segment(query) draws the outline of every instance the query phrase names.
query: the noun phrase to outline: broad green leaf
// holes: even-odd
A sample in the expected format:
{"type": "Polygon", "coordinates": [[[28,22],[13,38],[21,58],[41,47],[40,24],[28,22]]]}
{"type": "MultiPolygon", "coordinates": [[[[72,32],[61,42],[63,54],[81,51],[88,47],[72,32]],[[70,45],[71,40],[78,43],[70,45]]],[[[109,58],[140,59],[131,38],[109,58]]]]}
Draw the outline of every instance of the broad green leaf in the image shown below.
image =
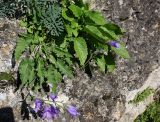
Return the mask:
{"type": "Polygon", "coordinates": [[[81,37],[77,38],[75,38],[74,43],[74,49],[78,58],[79,58],[81,66],[82,64],[83,66],[87,58],[88,52],[86,41],[81,37]]]}
{"type": "Polygon", "coordinates": [[[40,57],[38,60],[37,73],[37,74],[39,78],[40,83],[43,83],[44,81],[44,75],[45,67],[44,69],[45,65],[44,67],[44,62],[40,57]]]}
{"type": "Polygon", "coordinates": [[[106,36],[112,40],[116,40],[120,37],[113,32],[114,31],[109,30],[106,28],[102,26],[99,28],[101,29],[105,32],[106,36]]]}
{"type": "Polygon", "coordinates": [[[22,80],[22,85],[24,85],[28,83],[33,81],[35,76],[34,69],[34,61],[33,60],[25,59],[23,60],[22,60],[19,67],[20,76],[21,82],[22,80]]]}
{"type": "Polygon", "coordinates": [[[80,18],[83,13],[82,9],[79,7],[73,4],[69,6],[70,11],[71,10],[75,17],[80,18]]]}
{"type": "Polygon", "coordinates": [[[30,39],[28,38],[30,37],[21,37],[17,42],[14,55],[16,60],[20,60],[18,59],[20,58],[22,54],[29,45],[30,44],[32,40],[30,39]]]}
{"type": "Polygon", "coordinates": [[[115,53],[123,58],[128,59],[130,58],[130,56],[126,48],[125,47],[125,46],[122,42],[120,45],[120,48],[111,47],[111,48],[115,53]]]}
{"type": "Polygon", "coordinates": [[[100,12],[94,11],[89,11],[91,10],[85,12],[86,17],[88,17],[98,25],[105,25],[106,24],[106,20],[105,19],[100,12]]]}
{"type": "Polygon", "coordinates": [[[102,72],[105,72],[105,70],[106,64],[105,66],[106,63],[104,57],[105,56],[101,56],[101,58],[97,58],[97,64],[102,72]]]}
{"type": "Polygon", "coordinates": [[[99,40],[99,41],[104,43],[105,41],[109,40],[108,36],[107,38],[106,35],[99,30],[98,27],[94,26],[87,25],[85,28],[85,31],[91,35],[95,38],[99,40]]]}
{"type": "Polygon", "coordinates": [[[63,74],[64,74],[71,78],[73,77],[72,70],[69,68],[71,67],[69,67],[65,64],[63,60],[58,59],[56,64],[58,65],[56,65],[58,68],[62,73],[63,74]]]}

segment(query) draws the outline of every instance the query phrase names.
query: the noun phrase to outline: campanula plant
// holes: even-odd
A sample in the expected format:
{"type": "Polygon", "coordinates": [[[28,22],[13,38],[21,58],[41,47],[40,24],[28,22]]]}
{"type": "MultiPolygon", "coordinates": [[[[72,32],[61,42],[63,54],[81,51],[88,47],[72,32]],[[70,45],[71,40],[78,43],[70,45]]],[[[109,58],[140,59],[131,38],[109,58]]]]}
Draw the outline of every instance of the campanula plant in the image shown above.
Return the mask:
{"type": "Polygon", "coordinates": [[[67,104],[57,100],[59,96],[57,96],[51,93],[48,97],[48,99],[44,99],[36,98],[34,103],[35,105],[35,107],[33,109],[36,114],[41,118],[45,120],[51,120],[56,118],[62,113],[64,113],[61,111],[65,111],[67,112],[73,117],[77,117],[79,114],[76,107],[67,104]],[[60,103],[61,105],[61,106],[59,105],[60,103]]]}
{"type": "MultiPolygon", "coordinates": [[[[108,71],[109,72],[113,72],[115,65],[115,53],[123,58],[128,58],[130,57],[127,51],[123,42],[118,41],[123,34],[122,29],[117,25],[113,23],[107,21],[100,12],[89,9],[89,3],[85,3],[81,0],[61,0],[63,1],[55,0],[25,0],[25,9],[24,7],[25,14],[20,23],[20,25],[26,28],[27,32],[20,35],[19,36],[14,53],[15,60],[19,63],[19,72],[22,86],[34,91],[42,91],[44,84],[48,86],[51,84],[50,91],[56,93],[56,89],[59,82],[61,82],[64,75],[69,78],[73,78],[76,74],[74,74],[74,68],[77,63],[81,69],[84,70],[94,62],[99,69],[104,73],[108,71]]],[[[59,109],[55,105],[46,104],[44,100],[37,98],[35,101],[35,112],[43,118],[43,119],[48,118],[50,119],[55,117],[59,113],[59,109]]],[[[66,110],[73,116],[78,116],[77,108],[67,105],[66,110]]],[[[49,97],[53,103],[57,97],[57,96],[50,94],[49,97]]]]}

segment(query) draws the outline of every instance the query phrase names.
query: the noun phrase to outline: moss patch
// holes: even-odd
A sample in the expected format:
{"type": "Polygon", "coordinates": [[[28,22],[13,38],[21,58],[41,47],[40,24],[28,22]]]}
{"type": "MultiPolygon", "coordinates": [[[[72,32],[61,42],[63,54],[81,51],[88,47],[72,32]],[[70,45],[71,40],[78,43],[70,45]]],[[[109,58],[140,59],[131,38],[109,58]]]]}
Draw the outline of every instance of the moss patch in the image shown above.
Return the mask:
{"type": "Polygon", "coordinates": [[[13,80],[13,77],[11,73],[1,72],[0,75],[0,80],[7,80],[8,81],[13,80]]]}
{"type": "Polygon", "coordinates": [[[160,97],[159,99],[149,105],[144,113],[138,116],[134,122],[160,122],[160,97]]]}
{"type": "Polygon", "coordinates": [[[153,93],[154,93],[154,89],[152,89],[148,87],[149,88],[147,88],[143,91],[139,93],[138,93],[134,99],[129,102],[131,103],[138,103],[145,100],[147,97],[153,93]]]}

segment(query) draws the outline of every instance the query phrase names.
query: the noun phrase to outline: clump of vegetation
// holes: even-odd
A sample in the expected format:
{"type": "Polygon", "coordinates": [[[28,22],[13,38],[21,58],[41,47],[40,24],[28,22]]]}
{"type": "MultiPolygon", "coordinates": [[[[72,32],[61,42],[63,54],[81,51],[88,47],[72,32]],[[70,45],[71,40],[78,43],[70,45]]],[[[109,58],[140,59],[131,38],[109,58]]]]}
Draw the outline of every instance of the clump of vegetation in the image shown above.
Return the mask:
{"type": "Polygon", "coordinates": [[[0,18],[4,17],[13,18],[17,18],[23,15],[24,15],[24,11],[23,10],[25,7],[25,1],[23,0],[0,0],[0,18]]]}
{"type": "Polygon", "coordinates": [[[138,103],[145,100],[147,97],[153,93],[154,93],[154,89],[147,87],[149,88],[147,88],[143,91],[139,93],[138,93],[134,99],[129,102],[131,103],[138,103]]]}
{"type": "MultiPolygon", "coordinates": [[[[27,88],[35,92],[39,91],[43,91],[45,86],[49,87],[49,92],[56,93],[57,84],[62,81],[64,75],[69,78],[73,78],[76,74],[74,72],[75,66],[79,66],[81,69],[87,71],[91,69],[87,67],[93,66],[93,65],[104,73],[109,72],[113,72],[115,67],[115,56],[118,55],[123,58],[130,58],[128,51],[126,49],[124,42],[118,42],[119,38],[123,35],[124,31],[117,25],[111,22],[107,22],[101,13],[97,11],[90,10],[88,3],[84,3],[83,0],[21,0],[15,3],[18,7],[22,8],[22,12],[24,16],[21,19],[20,25],[26,28],[27,32],[19,35],[19,39],[17,42],[13,56],[16,61],[20,63],[19,66],[18,71],[20,75],[20,79],[22,88],[26,87],[27,88]]],[[[47,104],[47,107],[42,106],[43,100],[37,101],[39,102],[35,102],[37,106],[36,108],[41,108],[44,113],[44,116],[50,115],[52,116],[46,117],[43,118],[53,118],[55,117],[51,115],[57,110],[55,108],[53,113],[53,107],[56,107],[55,104],[47,104]]],[[[71,107],[72,113],[78,115],[75,108],[71,107]]],[[[48,101],[49,99],[48,95],[47,97],[48,101]]],[[[13,4],[9,4],[9,6],[13,4]]],[[[5,9],[4,7],[1,9],[5,9]]]]}
{"type": "Polygon", "coordinates": [[[160,122],[160,98],[158,98],[158,99],[149,105],[143,114],[139,115],[135,120],[134,122],[160,122]]]}
{"type": "Polygon", "coordinates": [[[37,90],[42,88],[43,84],[52,84],[52,91],[55,92],[57,84],[61,81],[64,75],[68,76],[69,78],[73,78],[74,74],[74,67],[77,63],[81,69],[85,69],[90,65],[90,62],[94,62],[104,74],[107,70],[111,72],[115,69],[115,62],[114,60],[115,54],[119,55],[124,58],[129,58],[129,55],[127,51],[123,42],[118,42],[119,37],[123,35],[123,32],[121,28],[115,24],[110,22],[107,22],[100,12],[90,10],[88,4],[84,4],[82,0],[77,0],[73,1],[67,0],[60,1],[54,0],[26,0],[26,4],[25,15],[21,22],[22,26],[26,27],[27,33],[20,35],[15,50],[14,56],[17,62],[20,60],[19,70],[21,82],[23,87],[28,87],[33,89],[31,90],[37,90]],[[24,53],[25,51],[27,55],[21,61],[21,57],[24,53]]]}

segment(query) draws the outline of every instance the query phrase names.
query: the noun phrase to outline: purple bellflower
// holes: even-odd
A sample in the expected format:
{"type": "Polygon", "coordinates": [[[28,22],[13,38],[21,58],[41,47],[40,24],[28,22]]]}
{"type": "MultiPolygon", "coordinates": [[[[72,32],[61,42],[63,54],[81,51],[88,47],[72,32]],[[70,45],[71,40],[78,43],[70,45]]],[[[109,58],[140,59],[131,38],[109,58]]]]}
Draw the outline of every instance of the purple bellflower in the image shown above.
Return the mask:
{"type": "Polygon", "coordinates": [[[52,106],[46,106],[43,111],[42,115],[42,119],[50,120],[53,119],[58,115],[59,111],[58,109],[52,106]]]}
{"type": "Polygon", "coordinates": [[[57,96],[51,93],[50,92],[49,97],[54,101],[57,97],[57,96]]]}
{"type": "Polygon", "coordinates": [[[34,110],[36,113],[42,109],[43,105],[43,101],[40,99],[36,98],[35,103],[35,109],[34,110]]]}
{"type": "Polygon", "coordinates": [[[69,105],[67,109],[68,112],[74,117],[75,117],[80,114],[77,112],[77,108],[73,106],[69,105]]]}
{"type": "Polygon", "coordinates": [[[109,41],[109,45],[116,48],[120,48],[120,44],[119,43],[115,41],[111,41],[110,43],[109,41]]]}

